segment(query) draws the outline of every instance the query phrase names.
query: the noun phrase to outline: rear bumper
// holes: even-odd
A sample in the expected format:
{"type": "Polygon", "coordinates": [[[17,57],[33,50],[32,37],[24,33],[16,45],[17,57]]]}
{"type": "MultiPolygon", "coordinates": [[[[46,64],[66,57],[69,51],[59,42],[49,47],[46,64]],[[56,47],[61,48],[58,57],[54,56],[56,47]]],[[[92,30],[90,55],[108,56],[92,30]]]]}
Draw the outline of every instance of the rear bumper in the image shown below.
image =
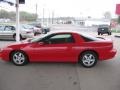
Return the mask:
{"type": "Polygon", "coordinates": [[[102,53],[100,57],[99,58],[100,60],[104,60],[113,59],[111,58],[115,57],[117,50],[113,49],[114,50],[111,50],[107,52],[102,53]]]}
{"type": "Polygon", "coordinates": [[[22,38],[33,38],[34,37],[34,33],[28,33],[26,34],[21,34],[22,36],[22,38]]]}

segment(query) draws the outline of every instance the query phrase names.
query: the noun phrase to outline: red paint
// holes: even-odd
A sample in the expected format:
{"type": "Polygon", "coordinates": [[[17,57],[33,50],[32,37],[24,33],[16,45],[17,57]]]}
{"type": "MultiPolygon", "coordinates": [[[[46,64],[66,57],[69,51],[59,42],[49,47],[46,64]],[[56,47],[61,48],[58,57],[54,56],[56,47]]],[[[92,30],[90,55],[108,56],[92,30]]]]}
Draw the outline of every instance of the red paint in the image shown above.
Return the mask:
{"type": "Polygon", "coordinates": [[[120,4],[116,4],[116,14],[119,15],[120,15],[120,4]]]}
{"type": "Polygon", "coordinates": [[[85,51],[91,50],[97,53],[98,55],[99,60],[105,60],[110,59],[114,57],[116,53],[116,50],[113,49],[113,45],[112,41],[100,40],[86,42],[79,34],[70,32],[68,33],[71,33],[75,41],[74,43],[70,43],[56,44],[45,44],[36,42],[32,43],[26,42],[17,43],[12,45],[10,45],[3,50],[0,55],[2,59],[2,60],[7,61],[11,60],[10,59],[9,54],[10,56],[11,51],[16,50],[21,50],[23,51],[28,55],[30,62],[78,62],[78,58],[81,53],[85,51]]]}

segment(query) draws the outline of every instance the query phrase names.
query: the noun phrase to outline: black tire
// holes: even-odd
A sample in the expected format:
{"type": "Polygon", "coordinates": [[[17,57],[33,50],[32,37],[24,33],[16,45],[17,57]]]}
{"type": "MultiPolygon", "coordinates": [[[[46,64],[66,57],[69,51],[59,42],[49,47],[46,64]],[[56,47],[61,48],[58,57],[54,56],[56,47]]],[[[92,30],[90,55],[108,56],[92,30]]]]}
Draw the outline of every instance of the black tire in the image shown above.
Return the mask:
{"type": "Polygon", "coordinates": [[[96,53],[92,51],[88,51],[84,52],[80,55],[79,60],[80,63],[83,67],[90,68],[96,65],[98,60],[98,57],[96,53]]]}
{"type": "Polygon", "coordinates": [[[111,31],[110,33],[109,31],[109,35],[112,35],[111,31]]]}
{"type": "Polygon", "coordinates": [[[34,35],[35,36],[36,36],[40,33],[35,32],[34,35]]]}
{"type": "Polygon", "coordinates": [[[48,32],[44,31],[43,30],[43,34],[46,34],[48,32]]]}
{"type": "Polygon", "coordinates": [[[98,32],[98,35],[100,35],[100,32],[98,32]]]}
{"type": "Polygon", "coordinates": [[[27,55],[22,51],[14,51],[16,52],[12,52],[10,56],[10,59],[13,64],[17,66],[22,66],[28,64],[29,62],[27,55]]]}

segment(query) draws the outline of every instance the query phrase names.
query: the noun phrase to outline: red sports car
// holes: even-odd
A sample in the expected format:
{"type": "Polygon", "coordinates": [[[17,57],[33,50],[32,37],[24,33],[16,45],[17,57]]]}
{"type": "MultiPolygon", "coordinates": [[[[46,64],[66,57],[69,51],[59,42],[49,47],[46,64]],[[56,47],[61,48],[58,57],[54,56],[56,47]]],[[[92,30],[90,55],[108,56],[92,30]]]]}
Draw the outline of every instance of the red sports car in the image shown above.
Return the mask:
{"type": "Polygon", "coordinates": [[[35,38],[19,42],[20,43],[15,43],[6,47],[2,49],[0,49],[0,55],[2,60],[6,61],[10,61],[16,65],[19,66],[25,65],[29,62],[75,62],[75,63],[79,62],[82,66],[87,67],[91,67],[95,66],[98,60],[105,60],[110,59],[114,57],[116,53],[116,51],[117,50],[113,49],[113,42],[109,40],[107,40],[103,38],[99,38],[86,35],[83,34],[78,32],[73,32],[70,31],[66,32],[55,32],[49,33],[45,35],[38,36],[35,38]]]}

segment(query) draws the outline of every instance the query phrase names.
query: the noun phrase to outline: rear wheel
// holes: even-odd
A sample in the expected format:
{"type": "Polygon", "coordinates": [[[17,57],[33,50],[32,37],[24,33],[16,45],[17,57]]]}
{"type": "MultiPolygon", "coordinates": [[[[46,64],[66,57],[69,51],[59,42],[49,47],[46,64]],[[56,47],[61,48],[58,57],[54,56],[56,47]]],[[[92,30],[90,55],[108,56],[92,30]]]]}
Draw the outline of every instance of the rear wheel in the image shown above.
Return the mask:
{"type": "Polygon", "coordinates": [[[20,51],[17,51],[13,52],[10,56],[10,58],[12,63],[18,66],[22,66],[27,64],[29,61],[27,56],[24,52],[20,51]]]}
{"type": "Polygon", "coordinates": [[[98,35],[100,35],[100,32],[98,32],[98,35]]]}
{"type": "Polygon", "coordinates": [[[109,35],[111,35],[111,32],[109,32],[109,35]]]}
{"type": "Polygon", "coordinates": [[[80,61],[81,65],[87,68],[89,68],[95,66],[97,64],[98,58],[97,54],[91,51],[87,51],[81,54],[79,60],[80,58],[80,61]]]}

